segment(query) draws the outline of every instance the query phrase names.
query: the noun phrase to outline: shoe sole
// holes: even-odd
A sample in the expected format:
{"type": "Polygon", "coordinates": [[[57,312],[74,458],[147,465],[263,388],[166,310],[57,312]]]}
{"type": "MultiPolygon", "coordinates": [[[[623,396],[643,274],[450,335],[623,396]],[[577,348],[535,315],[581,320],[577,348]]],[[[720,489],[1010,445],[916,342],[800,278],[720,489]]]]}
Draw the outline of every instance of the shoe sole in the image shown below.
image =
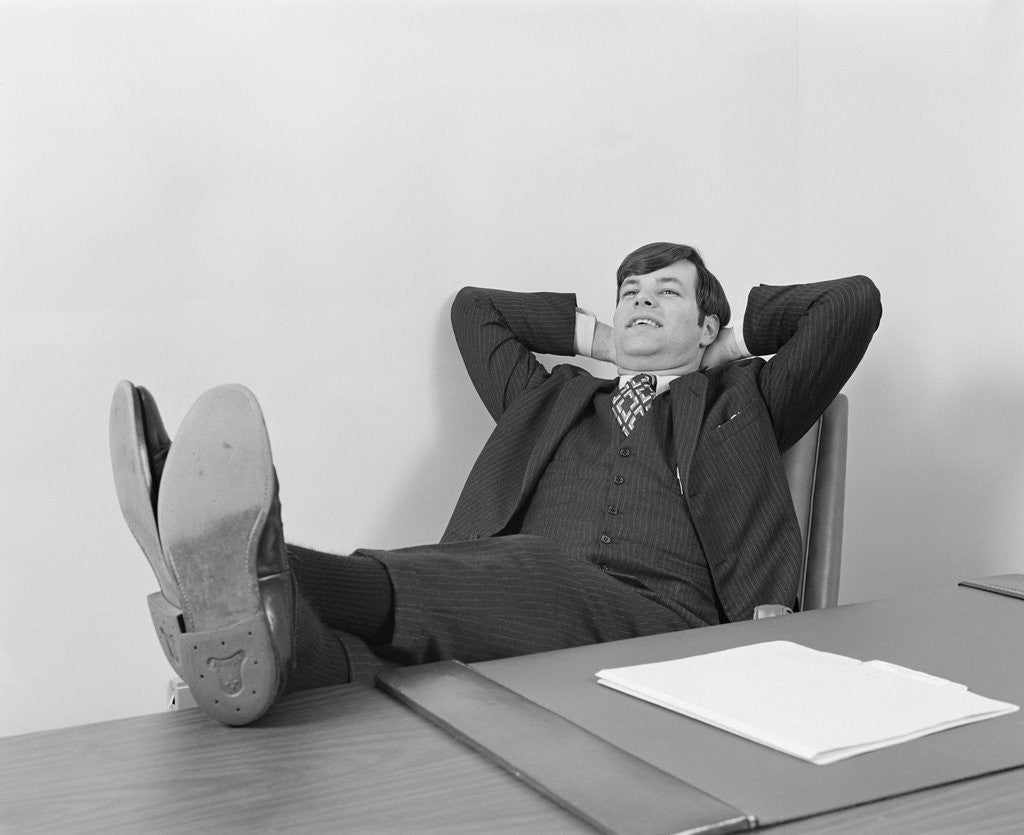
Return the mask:
{"type": "MultiPolygon", "coordinates": [[[[158,517],[164,555],[177,579],[186,634],[168,635],[179,670],[199,706],[210,716],[227,725],[245,725],[266,713],[279,693],[282,670],[260,595],[256,563],[259,544],[273,502],[274,478],[270,447],[262,414],[253,394],[240,385],[219,386],[200,397],[182,422],[166,460],[158,503],[158,517]]],[[[150,605],[159,632],[158,617],[170,626],[173,609],[150,605]]]]}
{"type": "Polygon", "coordinates": [[[111,405],[109,421],[109,444],[116,491],[122,514],[130,531],[146,557],[157,580],[162,594],[171,606],[181,606],[177,583],[165,561],[152,500],[152,477],[145,437],[143,412],[136,386],[124,379],[116,386],[111,405]]]}

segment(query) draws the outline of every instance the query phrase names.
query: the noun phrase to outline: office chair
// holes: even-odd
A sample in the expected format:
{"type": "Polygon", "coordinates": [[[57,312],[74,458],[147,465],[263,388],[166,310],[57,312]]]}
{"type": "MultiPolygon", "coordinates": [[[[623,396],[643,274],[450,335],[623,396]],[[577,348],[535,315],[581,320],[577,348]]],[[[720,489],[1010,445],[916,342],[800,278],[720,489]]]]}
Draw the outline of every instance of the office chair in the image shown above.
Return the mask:
{"type": "Polygon", "coordinates": [[[840,393],[812,428],[782,457],[797,516],[804,547],[804,559],[797,605],[798,610],[820,609],[837,605],[838,600],[844,515],[848,416],[848,398],[840,393]]]}

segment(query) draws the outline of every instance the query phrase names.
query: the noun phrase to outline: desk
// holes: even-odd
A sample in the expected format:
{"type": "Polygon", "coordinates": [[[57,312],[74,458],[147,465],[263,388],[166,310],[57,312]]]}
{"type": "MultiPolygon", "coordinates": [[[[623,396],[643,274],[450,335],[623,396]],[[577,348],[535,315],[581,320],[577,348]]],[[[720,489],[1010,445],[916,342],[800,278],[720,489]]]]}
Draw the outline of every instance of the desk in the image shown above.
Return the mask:
{"type": "Polygon", "coordinates": [[[489,830],[509,832],[592,832],[580,822],[372,687],[352,685],[304,692],[287,697],[256,725],[237,729],[220,726],[195,709],[139,717],[0,739],[0,832],[269,832],[300,831],[476,833],[489,830]]]}
{"type": "Polygon", "coordinates": [[[1024,765],[1024,710],[823,766],[813,765],[609,689],[589,686],[596,670],[699,654],[759,641],[786,640],[864,660],[881,659],[964,684],[973,692],[1024,706],[1024,600],[975,589],[955,587],[893,600],[877,601],[752,622],[739,623],[473,665],[478,671],[676,777],[765,823],[780,822],[1024,765]]]}
{"type": "MultiPolygon", "coordinates": [[[[579,821],[375,689],[354,685],[293,694],[252,728],[222,728],[195,710],[155,715],[0,739],[0,832],[40,831],[195,831],[498,832],[589,832],[579,821]]],[[[967,654],[958,672],[976,675],[1003,647],[980,652],[966,644],[949,646],[949,636],[977,630],[952,627],[933,640],[920,635],[925,613],[951,606],[954,617],[984,607],[987,628],[1016,623],[1017,631],[1005,640],[1019,647],[1024,621],[1024,602],[967,589],[950,589],[904,601],[867,604],[606,645],[609,656],[647,661],[683,641],[697,648],[749,639],[800,635],[808,645],[841,651],[874,640],[888,642],[917,635],[894,661],[914,666],[913,660],[929,659],[928,671],[956,679],[949,657],[967,654]],[[904,625],[896,635],[876,635],[880,612],[899,612],[904,625]]],[[[1017,832],[1024,817],[1024,770],[1008,756],[1001,772],[770,827],[771,833],[803,833],[904,831],[1017,832]]],[[[521,676],[519,691],[537,689],[551,670],[573,668],[597,647],[476,665],[493,679],[521,676]]],[[[976,725],[973,742],[1019,733],[1020,713],[976,725]]],[[[1017,703],[1024,694],[1023,666],[1014,656],[999,687],[1020,687],[1017,703]]],[[[971,682],[971,687],[999,699],[1009,694],[971,682]]],[[[810,766],[826,778],[837,766],[810,766]]],[[[1024,733],[1011,742],[1024,748],[1024,733]]]]}

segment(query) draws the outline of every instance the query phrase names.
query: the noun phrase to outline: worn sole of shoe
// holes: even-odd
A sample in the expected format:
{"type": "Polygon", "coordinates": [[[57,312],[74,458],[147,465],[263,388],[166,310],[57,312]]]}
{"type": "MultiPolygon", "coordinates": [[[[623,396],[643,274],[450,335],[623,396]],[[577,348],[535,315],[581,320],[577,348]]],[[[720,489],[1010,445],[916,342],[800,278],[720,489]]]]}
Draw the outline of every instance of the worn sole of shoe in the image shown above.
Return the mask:
{"type": "Polygon", "coordinates": [[[152,500],[152,477],[145,437],[143,412],[136,386],[124,379],[116,386],[111,405],[109,421],[109,444],[116,491],[123,516],[130,531],[146,557],[157,580],[162,594],[171,606],[180,606],[178,586],[165,561],[152,500]]]}
{"type": "Polygon", "coordinates": [[[257,549],[273,502],[274,478],[270,447],[262,414],[253,394],[240,385],[216,387],[199,398],[181,424],[165,463],[158,505],[158,517],[164,554],[178,581],[186,631],[173,640],[180,673],[199,706],[210,716],[228,725],[245,725],[257,719],[272,705],[280,690],[281,666],[260,597],[256,567],[257,549]]]}

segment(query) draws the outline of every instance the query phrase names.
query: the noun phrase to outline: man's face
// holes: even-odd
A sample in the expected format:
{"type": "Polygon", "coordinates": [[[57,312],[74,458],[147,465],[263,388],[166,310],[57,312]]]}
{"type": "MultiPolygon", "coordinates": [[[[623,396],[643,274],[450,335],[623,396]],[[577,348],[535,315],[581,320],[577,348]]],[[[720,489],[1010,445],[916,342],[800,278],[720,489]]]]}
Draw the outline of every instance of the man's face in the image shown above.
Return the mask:
{"type": "Polygon", "coordinates": [[[705,316],[703,325],[699,324],[700,314],[695,295],[697,276],[696,266],[687,261],[679,261],[669,266],[644,275],[626,277],[619,290],[619,298],[613,320],[616,361],[620,371],[658,371],[668,373],[687,373],[698,369],[703,350],[716,337],[718,324],[715,316],[705,316]]]}

